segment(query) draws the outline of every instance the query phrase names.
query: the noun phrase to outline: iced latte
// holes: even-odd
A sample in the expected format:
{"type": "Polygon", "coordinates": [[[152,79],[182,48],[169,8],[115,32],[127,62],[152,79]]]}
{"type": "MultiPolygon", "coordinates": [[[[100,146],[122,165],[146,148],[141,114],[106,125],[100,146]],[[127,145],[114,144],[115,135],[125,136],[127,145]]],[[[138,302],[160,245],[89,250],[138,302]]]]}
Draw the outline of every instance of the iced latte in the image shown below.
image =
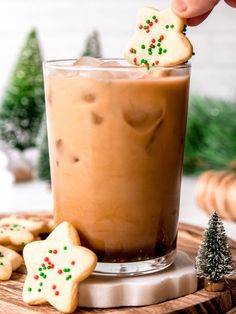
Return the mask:
{"type": "Polygon", "coordinates": [[[62,62],[50,62],[45,64],[45,80],[49,141],[55,220],[57,224],[65,220],[70,222],[78,229],[82,244],[95,252],[99,260],[97,272],[116,274],[136,274],[150,272],[165,268],[173,262],[176,245],[180,190],[189,83],[189,65],[151,71],[133,66],[102,61],[94,65],[74,64],[72,60],[62,62]]]}

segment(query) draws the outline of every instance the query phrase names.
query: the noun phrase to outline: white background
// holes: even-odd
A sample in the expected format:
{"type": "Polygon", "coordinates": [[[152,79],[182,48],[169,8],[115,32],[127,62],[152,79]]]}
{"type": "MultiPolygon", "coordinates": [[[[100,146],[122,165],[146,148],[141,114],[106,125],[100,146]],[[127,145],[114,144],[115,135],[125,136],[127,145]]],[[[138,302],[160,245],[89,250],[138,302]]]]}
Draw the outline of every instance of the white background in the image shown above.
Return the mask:
{"type": "MultiPolygon", "coordinates": [[[[0,94],[2,93],[21,47],[27,34],[32,27],[36,27],[38,31],[45,60],[46,59],[72,58],[79,56],[83,48],[86,36],[95,29],[99,31],[104,57],[121,57],[130,37],[133,33],[136,15],[139,8],[145,5],[157,6],[161,9],[170,6],[170,1],[161,0],[60,0],[0,0],[0,94]]],[[[192,83],[192,91],[207,95],[233,99],[236,99],[236,10],[229,7],[222,1],[203,25],[188,29],[188,36],[193,43],[197,55],[193,58],[192,83]]]]}

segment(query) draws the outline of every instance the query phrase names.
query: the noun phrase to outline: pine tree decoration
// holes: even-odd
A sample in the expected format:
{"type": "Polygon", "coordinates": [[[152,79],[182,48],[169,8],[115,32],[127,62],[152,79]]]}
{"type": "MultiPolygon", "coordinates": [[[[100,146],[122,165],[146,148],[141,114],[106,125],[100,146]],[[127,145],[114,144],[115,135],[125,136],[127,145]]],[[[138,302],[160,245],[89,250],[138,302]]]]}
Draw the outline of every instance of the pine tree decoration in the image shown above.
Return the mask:
{"type": "Polygon", "coordinates": [[[48,140],[47,129],[46,120],[44,117],[42,124],[40,133],[39,146],[39,151],[38,170],[38,177],[44,181],[51,183],[50,166],[49,157],[48,140]]]}
{"type": "Polygon", "coordinates": [[[0,109],[0,140],[1,140],[20,150],[25,150],[25,149],[36,145],[35,141],[42,118],[44,110],[44,97],[43,78],[40,49],[37,37],[36,31],[32,30],[29,34],[25,44],[22,50],[5,93],[0,109]]]}
{"type": "Polygon", "coordinates": [[[201,173],[203,171],[211,169],[216,170],[223,170],[227,168],[231,161],[236,159],[236,119],[230,119],[229,117],[236,117],[236,105],[234,102],[224,101],[216,99],[206,98],[196,96],[190,98],[190,105],[187,123],[187,129],[185,145],[184,168],[185,174],[201,173]]]}
{"type": "Polygon", "coordinates": [[[101,56],[101,50],[100,46],[98,33],[95,30],[87,39],[85,49],[82,55],[83,56],[88,56],[96,58],[100,58],[101,56]]]}
{"type": "Polygon", "coordinates": [[[202,243],[199,249],[198,254],[196,260],[196,266],[197,276],[200,277],[205,278],[205,289],[209,291],[218,291],[223,290],[224,286],[224,278],[233,274],[234,272],[234,268],[230,250],[227,240],[224,227],[221,219],[215,211],[209,219],[208,227],[204,233],[202,243]]]}

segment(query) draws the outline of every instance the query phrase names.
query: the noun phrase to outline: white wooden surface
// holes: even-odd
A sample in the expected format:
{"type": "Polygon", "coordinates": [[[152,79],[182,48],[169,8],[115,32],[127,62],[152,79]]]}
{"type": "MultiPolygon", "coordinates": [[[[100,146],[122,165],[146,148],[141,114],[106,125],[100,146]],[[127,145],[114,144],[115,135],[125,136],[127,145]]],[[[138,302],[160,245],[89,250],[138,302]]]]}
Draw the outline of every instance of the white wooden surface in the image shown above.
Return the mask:
{"type": "MultiPolygon", "coordinates": [[[[28,31],[34,26],[38,29],[45,59],[75,58],[81,53],[86,36],[96,28],[100,33],[104,57],[122,57],[124,48],[133,32],[137,10],[144,5],[150,5],[162,8],[168,7],[172,1],[159,0],[85,0],[0,0],[0,94],[2,93],[14,64],[20,48],[28,31]]],[[[222,1],[208,19],[200,26],[189,29],[188,34],[195,47],[196,55],[193,60],[192,83],[192,92],[234,99],[236,98],[236,60],[235,56],[236,46],[236,10],[229,7],[222,1]]]]}

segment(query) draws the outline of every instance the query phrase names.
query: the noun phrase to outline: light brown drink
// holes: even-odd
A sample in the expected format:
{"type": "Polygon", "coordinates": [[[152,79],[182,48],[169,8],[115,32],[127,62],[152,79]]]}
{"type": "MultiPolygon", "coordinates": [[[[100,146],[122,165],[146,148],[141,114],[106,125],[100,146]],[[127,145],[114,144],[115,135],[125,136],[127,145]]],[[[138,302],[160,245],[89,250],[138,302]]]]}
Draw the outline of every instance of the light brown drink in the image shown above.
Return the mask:
{"type": "MultiPolygon", "coordinates": [[[[177,228],[184,141],[188,99],[189,79],[185,68],[167,77],[134,76],[118,75],[114,78],[99,73],[94,77],[90,77],[90,71],[75,71],[70,75],[69,70],[46,70],[46,92],[52,180],[56,224],[66,220],[74,224],[79,232],[82,244],[95,252],[98,256],[100,262],[122,262],[140,261],[164,256],[174,251],[176,247],[177,228]]],[[[109,75],[112,70],[105,69],[109,75]]]]}

